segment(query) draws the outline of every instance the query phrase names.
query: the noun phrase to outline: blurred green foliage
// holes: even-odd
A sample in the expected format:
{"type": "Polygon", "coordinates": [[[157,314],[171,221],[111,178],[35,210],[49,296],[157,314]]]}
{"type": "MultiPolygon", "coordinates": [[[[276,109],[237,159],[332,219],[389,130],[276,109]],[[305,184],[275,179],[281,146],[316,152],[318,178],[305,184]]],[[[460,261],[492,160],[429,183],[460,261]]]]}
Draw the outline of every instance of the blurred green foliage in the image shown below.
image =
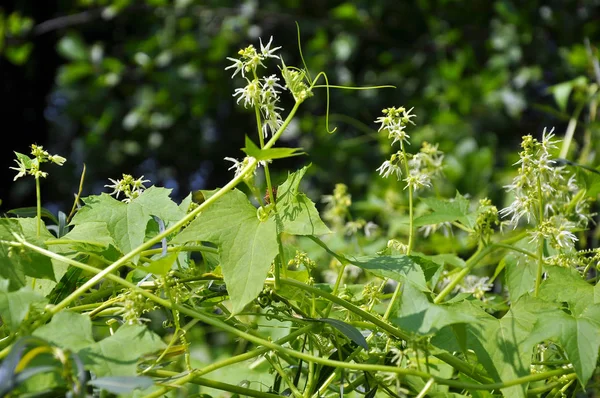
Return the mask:
{"type": "MultiPolygon", "coordinates": [[[[76,192],[83,163],[87,164],[84,194],[98,193],[109,180],[127,172],[173,189],[175,197],[183,198],[189,191],[222,185],[231,174],[224,156],[240,157],[244,134],[252,134],[253,114],[236,105],[232,93],[237,84],[224,69],[240,48],[272,35],[287,65],[300,65],[295,21],[300,26],[303,55],[312,74],[327,71],[331,84],[355,86],[392,84],[396,89],[353,91],[331,89],[330,126],[339,128],[330,135],[324,121],[326,94],[323,89],[305,105],[286,135],[287,146],[302,146],[309,155],[273,164],[274,172],[311,163],[309,192],[316,198],[332,190],[336,182],[345,182],[354,198],[372,202],[392,195],[401,185],[382,181],[374,171],[392,149],[377,135],[373,121],[384,107],[399,105],[415,108],[417,127],[413,132],[414,151],[422,140],[437,143],[446,154],[445,182],[439,189],[452,197],[455,190],[476,197],[488,195],[498,200],[501,186],[507,179],[497,167],[510,164],[504,153],[514,152],[523,134],[539,135],[544,127],[556,127],[557,136],[563,136],[573,112],[581,123],[573,140],[587,149],[587,156],[575,159],[584,164],[594,164],[599,131],[586,107],[594,97],[594,63],[600,28],[597,1],[430,1],[308,1],[86,0],[56,2],[48,20],[33,20],[27,13],[35,1],[16,0],[0,12],[0,50],[5,62],[20,65],[34,64],[29,73],[53,74],[54,84],[47,94],[44,112],[48,127],[48,149],[70,159],[63,170],[54,173],[45,199],[66,208],[71,205],[59,202],[76,192]],[[58,69],[47,68],[35,51],[41,37],[52,37],[58,69]]],[[[11,192],[1,195],[15,200],[28,191],[16,183],[11,192]]],[[[3,169],[10,167],[10,157],[2,160],[3,169]]],[[[286,176],[274,174],[280,183],[286,176]]]]}

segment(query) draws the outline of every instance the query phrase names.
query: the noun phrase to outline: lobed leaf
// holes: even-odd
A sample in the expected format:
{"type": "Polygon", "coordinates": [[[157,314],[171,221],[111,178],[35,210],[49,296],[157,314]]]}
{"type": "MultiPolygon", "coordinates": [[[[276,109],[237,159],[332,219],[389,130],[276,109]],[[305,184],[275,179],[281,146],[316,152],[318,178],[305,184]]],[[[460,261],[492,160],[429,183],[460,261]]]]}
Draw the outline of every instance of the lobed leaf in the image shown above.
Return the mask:
{"type": "MultiPolygon", "coordinates": [[[[234,314],[239,312],[262,291],[264,282],[272,262],[278,251],[275,220],[271,217],[262,222],[257,218],[257,210],[249,201],[244,193],[236,189],[220,197],[214,204],[192,221],[188,227],[172,240],[173,243],[183,244],[196,241],[208,241],[217,245],[224,279],[232,302],[234,314]]],[[[204,191],[205,197],[209,197],[217,191],[204,191]]]]}

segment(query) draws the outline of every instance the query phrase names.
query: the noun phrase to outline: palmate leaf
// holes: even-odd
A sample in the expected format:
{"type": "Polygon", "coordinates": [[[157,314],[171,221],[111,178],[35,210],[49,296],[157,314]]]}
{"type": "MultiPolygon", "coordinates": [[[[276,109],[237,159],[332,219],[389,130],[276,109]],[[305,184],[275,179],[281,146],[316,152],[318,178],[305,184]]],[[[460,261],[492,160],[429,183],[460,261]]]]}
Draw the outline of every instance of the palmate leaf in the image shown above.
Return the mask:
{"type": "Polygon", "coordinates": [[[82,360],[86,369],[91,370],[96,377],[111,376],[135,376],[137,372],[137,363],[142,356],[157,351],[166,347],[158,335],[151,331],[146,326],[138,325],[123,325],[112,335],[98,342],[94,341],[92,330],[92,323],[89,316],[68,311],[61,311],[52,318],[51,322],[37,329],[33,334],[63,349],[68,349],[77,354],[82,360]]]}
{"type": "MultiPolygon", "coordinates": [[[[495,318],[476,305],[465,301],[456,305],[455,310],[475,318],[476,322],[461,325],[464,329],[454,331],[455,336],[451,338],[447,328],[442,331],[444,336],[437,336],[431,341],[434,345],[445,350],[452,351],[458,348],[473,350],[481,363],[496,382],[507,381],[530,374],[530,369],[532,349],[537,342],[529,337],[538,329],[538,322],[544,319],[557,311],[557,306],[525,294],[513,303],[509,311],[500,319],[495,318]]],[[[503,395],[508,398],[522,398],[526,397],[527,384],[523,384],[502,389],[503,395]]]]}
{"type": "Polygon", "coordinates": [[[584,281],[575,270],[558,267],[549,267],[548,272],[548,278],[541,286],[539,296],[547,300],[556,302],[557,306],[563,303],[567,303],[569,313],[558,309],[540,321],[538,326],[530,338],[535,341],[540,341],[549,339],[562,346],[571,362],[582,385],[585,385],[592,375],[596,367],[600,345],[600,304],[598,303],[597,288],[584,281]]]}
{"type": "MultiPolygon", "coordinates": [[[[73,218],[70,224],[76,226],[92,222],[100,222],[105,224],[116,246],[122,253],[126,253],[139,246],[144,242],[146,227],[152,216],[157,216],[166,223],[177,221],[186,214],[169,197],[170,189],[151,187],[145,191],[137,198],[128,203],[121,202],[106,194],[91,196],[83,199],[84,205],[73,218]]],[[[89,239],[95,241],[106,242],[105,236],[89,237],[89,239]]]]}
{"type": "MultiPolygon", "coordinates": [[[[264,221],[260,221],[257,216],[257,210],[249,201],[244,193],[236,189],[225,194],[190,223],[188,227],[173,239],[173,243],[183,244],[194,241],[208,241],[214,243],[218,246],[223,275],[233,307],[233,313],[238,313],[251,301],[256,298],[263,288],[263,284],[271,264],[278,251],[275,220],[271,217],[264,221]]],[[[209,197],[217,191],[203,191],[205,197],[209,197]]]]}
{"type": "Polygon", "coordinates": [[[409,331],[422,335],[427,335],[434,334],[446,326],[459,323],[476,323],[478,319],[474,316],[463,312],[459,306],[443,304],[435,304],[429,301],[426,295],[411,283],[405,283],[403,287],[401,303],[396,317],[392,318],[391,322],[399,326],[403,329],[409,331]]]}
{"type": "MultiPolygon", "coordinates": [[[[199,215],[184,231],[174,238],[172,242],[182,244],[193,241],[210,241],[218,246],[223,275],[232,304],[234,313],[241,311],[245,305],[257,297],[261,290],[271,264],[278,252],[277,234],[283,232],[295,235],[317,235],[331,233],[321,220],[314,204],[308,197],[299,191],[299,184],[308,167],[304,167],[299,171],[289,174],[287,180],[279,187],[276,201],[277,213],[273,211],[267,220],[261,222],[257,216],[257,210],[242,191],[236,190],[227,193],[199,215]]],[[[217,191],[202,191],[203,197],[208,198],[217,191]]]]}

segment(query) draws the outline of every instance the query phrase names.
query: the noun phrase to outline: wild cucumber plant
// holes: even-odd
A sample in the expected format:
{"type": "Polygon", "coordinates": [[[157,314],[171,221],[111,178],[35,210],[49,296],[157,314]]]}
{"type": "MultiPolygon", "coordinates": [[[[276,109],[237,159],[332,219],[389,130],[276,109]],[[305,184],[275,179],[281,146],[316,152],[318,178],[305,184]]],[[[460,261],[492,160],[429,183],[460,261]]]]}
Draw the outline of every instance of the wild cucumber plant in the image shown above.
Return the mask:
{"type": "MultiPolygon", "coordinates": [[[[377,169],[381,176],[401,179],[408,204],[399,229],[356,214],[351,197],[343,182],[324,198],[323,221],[313,201],[300,188],[308,166],[290,173],[279,185],[273,180],[268,166],[278,159],[302,154],[301,149],[275,146],[302,103],[318,88],[332,88],[323,72],[313,80],[307,68],[287,67],[270,38],[269,43],[244,48],[226,69],[245,84],[232,94],[238,103],[255,113],[258,144],[246,136],[243,160],[227,157],[235,176],[221,188],[196,193],[175,204],[168,189],[149,185],[149,181],[126,174],[106,185],[113,192],[77,198],[73,217],[42,212],[39,188],[37,212],[15,209],[0,220],[0,396],[43,394],[55,396],[174,396],[415,397],[573,396],[579,391],[597,392],[600,335],[600,291],[597,282],[600,252],[583,244],[600,183],[600,176],[568,166],[555,157],[553,135],[545,131],[540,139],[524,136],[517,175],[507,188],[513,203],[500,211],[485,197],[475,206],[460,192],[448,200],[427,191],[443,173],[443,154],[435,144],[423,142],[416,152],[407,131],[416,116],[405,107],[390,107],[374,122],[398,150],[377,169]],[[423,242],[443,233],[447,239],[470,240],[476,248],[464,258],[455,253],[423,251],[423,242]],[[295,103],[286,116],[279,97],[288,92],[295,103]],[[279,74],[263,74],[273,61],[279,63],[279,74]],[[251,196],[236,187],[244,182],[251,196]]],[[[17,153],[18,177],[28,174],[43,177],[38,165],[47,160],[61,165],[65,160],[33,146],[34,159],[17,153]]]]}

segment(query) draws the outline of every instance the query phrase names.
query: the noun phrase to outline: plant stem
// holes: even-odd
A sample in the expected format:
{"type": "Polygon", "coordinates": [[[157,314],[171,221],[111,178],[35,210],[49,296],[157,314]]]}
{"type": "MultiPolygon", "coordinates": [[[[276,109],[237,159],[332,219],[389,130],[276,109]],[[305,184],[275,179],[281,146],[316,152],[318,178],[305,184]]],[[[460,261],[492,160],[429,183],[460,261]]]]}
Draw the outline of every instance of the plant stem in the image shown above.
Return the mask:
{"type": "MultiPolygon", "coordinates": [[[[413,187],[407,184],[409,200],[409,237],[406,252],[407,256],[411,254],[413,246],[414,234],[414,215],[413,192],[414,191],[413,187]]],[[[392,297],[383,316],[384,320],[388,320],[401,293],[402,285],[401,283],[397,283],[392,297]]],[[[406,152],[404,147],[404,143],[400,141],[405,174],[408,178],[410,172],[406,152]]]]}
{"type": "MultiPolygon", "coordinates": [[[[545,239],[542,234],[538,234],[538,247],[537,249],[538,261],[534,291],[533,297],[537,297],[543,274],[543,251],[544,247],[545,239]]],[[[543,201],[542,190],[541,178],[538,174],[537,181],[537,192],[539,200],[539,210],[537,227],[541,229],[544,221],[544,205],[543,201]]]]}
{"type": "Polygon", "coordinates": [[[37,176],[35,177],[36,193],[36,204],[37,216],[36,231],[36,235],[39,237],[41,233],[41,193],[39,177],[37,176]]]}
{"type": "MultiPolygon", "coordinates": [[[[244,396],[262,398],[275,398],[280,395],[255,390],[235,385],[199,377],[194,374],[193,377],[187,378],[185,382],[189,382],[200,385],[219,390],[226,391],[244,396]]],[[[153,370],[147,374],[155,377],[170,378],[177,377],[179,373],[166,370],[153,370]]],[[[145,398],[156,397],[164,396],[164,392],[158,395],[154,393],[146,396],[145,398]]],[[[174,385],[174,382],[169,382],[169,385],[174,385]]],[[[181,380],[179,379],[175,381],[181,380]]]]}

